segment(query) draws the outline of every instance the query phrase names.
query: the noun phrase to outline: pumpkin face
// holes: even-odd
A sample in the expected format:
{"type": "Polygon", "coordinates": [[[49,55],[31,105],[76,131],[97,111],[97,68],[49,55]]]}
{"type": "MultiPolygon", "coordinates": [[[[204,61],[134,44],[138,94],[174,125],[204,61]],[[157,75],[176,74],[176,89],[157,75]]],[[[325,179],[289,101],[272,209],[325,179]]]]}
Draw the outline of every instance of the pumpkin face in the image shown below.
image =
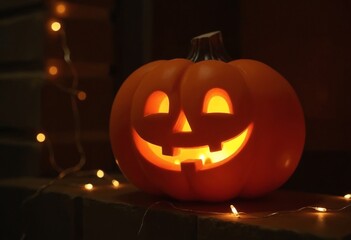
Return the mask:
{"type": "Polygon", "coordinates": [[[177,60],[164,63],[158,67],[158,71],[154,71],[146,76],[134,96],[135,101],[132,107],[132,131],[135,144],[138,150],[146,160],[163,168],[171,170],[180,171],[184,162],[198,161],[203,169],[209,169],[224,163],[234,157],[243,147],[249,138],[253,125],[250,118],[249,94],[243,78],[238,71],[230,65],[219,61],[209,61],[200,63],[196,65],[186,60],[177,60]],[[179,73],[169,79],[162,79],[158,76],[166,75],[172,66],[179,73]],[[210,70],[204,74],[198,68],[210,70]],[[196,95],[193,94],[193,89],[197,89],[196,95]],[[194,81],[194,79],[201,79],[201,81],[194,81]],[[217,79],[222,79],[219,84],[217,79]],[[198,76],[199,72],[204,76],[198,76]]]}
{"type": "Polygon", "coordinates": [[[301,107],[294,91],[283,77],[265,64],[251,60],[239,60],[226,63],[215,60],[208,60],[195,63],[185,59],[175,59],[173,60],[152,62],[138,69],[123,84],[116,97],[111,111],[110,128],[112,148],[120,168],[127,178],[138,187],[150,193],[163,194],[183,200],[223,201],[237,196],[248,197],[259,196],[275,189],[281,185],[291,176],[299,161],[304,141],[304,121],[301,107]]]}

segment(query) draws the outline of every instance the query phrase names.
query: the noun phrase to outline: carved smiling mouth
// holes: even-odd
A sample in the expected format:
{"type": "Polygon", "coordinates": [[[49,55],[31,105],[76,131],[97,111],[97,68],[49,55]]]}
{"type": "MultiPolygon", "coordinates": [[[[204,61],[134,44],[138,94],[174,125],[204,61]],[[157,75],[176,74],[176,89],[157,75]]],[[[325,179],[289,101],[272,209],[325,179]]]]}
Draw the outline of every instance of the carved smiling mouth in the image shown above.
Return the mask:
{"type": "Polygon", "coordinates": [[[145,140],[133,129],[133,137],[137,147],[138,151],[142,154],[144,158],[150,162],[159,166],[160,167],[172,170],[180,170],[181,163],[189,160],[193,161],[197,161],[201,160],[202,164],[202,169],[210,168],[226,162],[226,160],[230,159],[239,153],[243,148],[247,142],[250,137],[253,127],[253,122],[247,128],[233,138],[226,140],[221,143],[222,148],[218,151],[211,152],[208,146],[204,146],[190,147],[186,148],[174,147],[173,150],[174,154],[171,156],[162,154],[162,147],[151,143],[145,140]]]}

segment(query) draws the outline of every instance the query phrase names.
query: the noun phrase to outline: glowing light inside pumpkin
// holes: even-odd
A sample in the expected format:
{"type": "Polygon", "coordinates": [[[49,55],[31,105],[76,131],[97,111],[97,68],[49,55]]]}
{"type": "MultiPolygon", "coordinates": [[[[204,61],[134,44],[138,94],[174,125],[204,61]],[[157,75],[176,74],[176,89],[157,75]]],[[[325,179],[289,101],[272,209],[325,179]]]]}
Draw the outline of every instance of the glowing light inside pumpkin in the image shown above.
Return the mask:
{"type": "Polygon", "coordinates": [[[351,194],[347,194],[343,196],[345,197],[344,198],[349,200],[350,198],[351,200],[351,194]]]}
{"type": "Polygon", "coordinates": [[[250,124],[246,129],[236,136],[228,140],[222,142],[222,148],[220,151],[212,152],[210,151],[209,146],[203,146],[184,148],[179,148],[175,147],[173,151],[177,154],[173,156],[163,155],[162,152],[162,147],[151,143],[145,140],[133,129],[133,136],[137,147],[140,153],[148,160],[153,163],[161,165],[165,168],[169,167],[168,168],[180,170],[180,163],[186,160],[193,159],[198,159],[202,160],[203,168],[212,167],[212,163],[218,163],[223,162],[233,156],[240,152],[240,151],[245,145],[252,131],[253,125],[254,124],[250,124]],[[165,162],[170,163],[174,166],[173,167],[165,164],[165,162]]]}
{"type": "Polygon", "coordinates": [[[173,131],[176,132],[192,132],[192,130],[188,121],[183,111],[181,111],[177,120],[173,128],[173,131]]]}
{"type": "Polygon", "coordinates": [[[218,88],[214,88],[207,92],[206,96],[205,97],[202,112],[205,113],[222,113],[233,114],[233,107],[230,98],[228,94],[225,90],[218,88]]]}
{"type": "Polygon", "coordinates": [[[147,99],[144,111],[144,116],[161,113],[168,113],[169,111],[169,101],[168,97],[164,92],[160,91],[155,91],[147,99]]]}
{"type": "MultiPolygon", "coordinates": [[[[165,168],[180,170],[180,166],[183,161],[186,161],[200,159],[203,165],[203,168],[210,168],[214,164],[222,162],[237,154],[241,150],[248,140],[254,125],[251,123],[247,128],[237,135],[230,139],[226,140],[221,143],[221,150],[211,152],[209,146],[198,146],[182,148],[176,146],[172,148],[173,156],[165,155],[162,154],[162,147],[151,143],[145,140],[133,129],[133,135],[137,148],[142,155],[152,163],[160,165],[165,168]]],[[[208,91],[205,96],[202,112],[206,114],[215,113],[234,114],[232,103],[228,94],[225,90],[219,88],[215,88],[208,91]]],[[[144,116],[147,116],[155,114],[165,114],[169,113],[169,99],[166,93],[162,91],[155,91],[147,98],[144,110],[144,116]]],[[[173,132],[193,132],[184,112],[181,110],[179,115],[173,128],[173,132]]]]}
{"type": "Polygon", "coordinates": [[[204,163],[205,159],[206,159],[204,154],[200,154],[199,157],[199,159],[203,161],[204,163]]]}

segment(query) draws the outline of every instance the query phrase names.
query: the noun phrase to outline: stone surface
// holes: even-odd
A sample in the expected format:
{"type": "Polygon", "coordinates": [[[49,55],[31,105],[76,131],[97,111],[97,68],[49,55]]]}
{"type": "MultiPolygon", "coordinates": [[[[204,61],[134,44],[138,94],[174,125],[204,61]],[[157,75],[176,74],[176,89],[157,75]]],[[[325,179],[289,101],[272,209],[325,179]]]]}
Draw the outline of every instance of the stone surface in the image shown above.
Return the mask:
{"type": "Polygon", "coordinates": [[[0,180],[0,190],[2,194],[0,209],[1,221],[0,238],[5,239],[18,239],[20,233],[25,233],[28,239],[154,239],[197,239],[201,240],[214,239],[245,239],[249,240],[278,239],[351,239],[351,208],[347,208],[342,211],[321,213],[306,209],[301,211],[296,211],[302,207],[311,206],[318,206],[325,207],[331,210],[347,206],[351,202],[340,197],[280,190],[259,199],[251,200],[235,199],[229,202],[219,203],[182,202],[148,195],[139,191],[119,177],[121,183],[117,190],[110,185],[110,179],[97,179],[85,176],[64,179],[47,186],[39,195],[28,201],[22,202],[31,194],[51,180],[30,178],[0,180]],[[234,204],[240,213],[240,217],[236,218],[230,211],[229,204],[234,204]],[[94,183],[95,188],[91,191],[84,190],[82,186],[88,182],[94,183]],[[271,213],[277,213],[275,216],[266,217],[271,213]]]}

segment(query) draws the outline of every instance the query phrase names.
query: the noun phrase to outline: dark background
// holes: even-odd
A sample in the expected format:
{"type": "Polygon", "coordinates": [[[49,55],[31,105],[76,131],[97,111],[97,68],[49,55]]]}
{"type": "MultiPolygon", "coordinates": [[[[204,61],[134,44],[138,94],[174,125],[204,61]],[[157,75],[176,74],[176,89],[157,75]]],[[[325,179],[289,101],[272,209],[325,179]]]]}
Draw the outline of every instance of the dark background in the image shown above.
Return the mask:
{"type": "Polygon", "coordinates": [[[254,0],[192,0],[165,1],[161,0],[127,0],[115,1],[109,0],[67,1],[70,11],[64,16],[56,16],[54,11],[55,1],[31,0],[17,0],[0,2],[0,160],[3,166],[0,170],[0,177],[8,177],[28,175],[54,175],[48,163],[45,145],[36,143],[34,134],[44,129],[50,134],[58,161],[65,167],[75,162],[78,155],[72,141],[73,126],[69,98],[48,82],[53,80],[69,83],[71,76],[63,61],[59,38],[48,30],[47,24],[54,16],[64,22],[73,61],[80,76],[80,88],[88,93],[87,100],[79,103],[82,120],[82,140],[87,152],[87,163],[85,168],[103,168],[110,171],[117,171],[108,141],[108,118],[114,94],[125,78],[134,70],[145,63],[153,60],[187,57],[192,37],[215,30],[221,30],[226,48],[233,58],[249,58],[261,61],[273,67],[287,79],[297,92],[304,110],[307,128],[305,149],[298,170],[285,186],[294,189],[335,194],[342,194],[351,190],[349,175],[351,168],[351,105],[350,85],[351,79],[351,1],[309,0],[264,1],[254,0]],[[53,79],[47,73],[47,67],[54,63],[62,68],[60,74],[53,79]]]}

